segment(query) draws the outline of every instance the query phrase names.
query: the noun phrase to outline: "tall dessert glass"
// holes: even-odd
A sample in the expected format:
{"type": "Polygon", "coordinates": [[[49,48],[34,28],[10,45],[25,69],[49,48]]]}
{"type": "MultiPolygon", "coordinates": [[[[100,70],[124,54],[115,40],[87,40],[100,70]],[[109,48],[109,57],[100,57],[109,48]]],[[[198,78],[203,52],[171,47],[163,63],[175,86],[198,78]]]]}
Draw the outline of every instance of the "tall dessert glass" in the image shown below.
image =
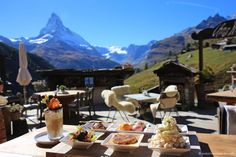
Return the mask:
{"type": "Polygon", "coordinates": [[[49,139],[52,140],[58,140],[62,138],[63,134],[63,108],[60,108],[55,110],[47,109],[46,109],[44,113],[45,113],[45,121],[48,134],[49,139]]]}

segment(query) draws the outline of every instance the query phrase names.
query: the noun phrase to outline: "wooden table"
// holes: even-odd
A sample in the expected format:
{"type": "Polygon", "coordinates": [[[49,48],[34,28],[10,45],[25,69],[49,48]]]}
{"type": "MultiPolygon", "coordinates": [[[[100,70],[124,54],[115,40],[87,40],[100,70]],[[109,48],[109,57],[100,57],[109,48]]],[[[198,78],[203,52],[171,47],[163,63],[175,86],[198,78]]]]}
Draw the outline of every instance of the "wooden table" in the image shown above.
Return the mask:
{"type": "Polygon", "coordinates": [[[157,102],[157,98],[161,97],[160,96],[160,94],[154,93],[148,93],[148,95],[146,95],[142,93],[137,93],[139,94],[127,94],[123,96],[129,99],[133,99],[139,102],[140,106],[141,105],[139,109],[139,116],[141,116],[141,118],[145,119],[145,116],[144,115],[147,111],[149,109],[150,103],[154,103],[157,102]]]}
{"type": "MultiPolygon", "coordinates": [[[[51,148],[41,148],[37,146],[35,141],[34,136],[41,132],[46,130],[45,127],[26,134],[10,141],[0,144],[0,156],[6,154],[10,157],[41,157],[48,157],[82,157],[87,156],[85,157],[102,156],[100,155],[107,156],[117,157],[122,156],[127,156],[131,157],[135,156],[139,157],[158,156],[157,152],[151,150],[147,148],[147,139],[151,137],[152,133],[147,133],[142,141],[140,148],[133,152],[128,154],[127,153],[113,152],[111,156],[110,153],[106,147],[101,146],[99,142],[105,138],[108,133],[100,138],[99,141],[92,146],[87,150],[83,150],[71,149],[71,147],[63,143],[59,143],[59,144],[51,148]]],[[[198,157],[203,155],[207,155],[209,156],[213,155],[217,157],[236,157],[236,135],[229,135],[209,134],[205,134],[199,133],[196,135],[189,135],[190,139],[194,140],[196,142],[191,136],[198,138],[200,145],[202,149],[202,155],[199,151],[197,144],[195,150],[198,150],[198,153],[187,155],[188,156],[198,157]]],[[[64,125],[64,129],[70,132],[75,130],[75,126],[69,125],[64,125]]]]}
{"type": "Polygon", "coordinates": [[[228,135],[210,134],[206,134],[198,133],[197,136],[200,143],[201,148],[203,153],[203,155],[208,156],[208,157],[213,154],[214,156],[215,157],[236,157],[236,135],[228,135]]]}
{"type": "MultiPolygon", "coordinates": [[[[63,106],[63,118],[64,120],[68,120],[69,118],[68,108],[68,104],[72,102],[76,97],[77,93],[86,92],[83,90],[67,90],[65,91],[69,93],[62,94],[64,93],[57,93],[57,97],[63,106]]],[[[55,91],[48,91],[44,92],[38,92],[33,94],[43,96],[48,95],[53,95],[53,96],[55,95],[55,91]]]]}
{"type": "Polygon", "coordinates": [[[233,105],[236,104],[236,90],[227,90],[229,91],[224,91],[213,93],[207,94],[207,98],[212,100],[221,102],[225,102],[229,105],[233,105]]]}

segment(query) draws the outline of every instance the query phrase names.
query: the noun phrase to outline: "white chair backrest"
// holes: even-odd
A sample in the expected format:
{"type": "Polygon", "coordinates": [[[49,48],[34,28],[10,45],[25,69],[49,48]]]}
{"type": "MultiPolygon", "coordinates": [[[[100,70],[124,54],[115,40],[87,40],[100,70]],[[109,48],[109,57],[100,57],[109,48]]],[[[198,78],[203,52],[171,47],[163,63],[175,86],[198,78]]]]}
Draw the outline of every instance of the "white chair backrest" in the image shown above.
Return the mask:
{"type": "Polygon", "coordinates": [[[178,101],[177,97],[172,97],[168,98],[160,98],[160,108],[162,109],[166,109],[175,107],[177,102],[178,102],[178,101]]]}
{"type": "Polygon", "coordinates": [[[114,92],[110,90],[103,90],[101,94],[102,98],[103,98],[105,103],[108,107],[112,107],[114,105],[112,105],[114,100],[115,101],[116,101],[116,97],[114,92]]]}
{"type": "Polygon", "coordinates": [[[178,102],[179,98],[180,98],[179,93],[177,89],[177,86],[175,85],[170,85],[163,91],[165,92],[161,93],[161,95],[159,99],[160,103],[160,108],[165,109],[171,108],[175,107],[177,102],[178,102]]]}
{"type": "Polygon", "coordinates": [[[168,85],[170,86],[166,87],[163,93],[164,93],[168,96],[166,97],[174,97],[178,92],[177,86],[175,85],[168,85]]]}
{"type": "Polygon", "coordinates": [[[119,103],[114,92],[110,90],[103,90],[101,94],[102,98],[103,98],[105,103],[108,107],[112,107],[112,106],[116,108],[117,110],[126,111],[132,113],[135,111],[135,107],[133,103],[126,101],[121,102],[119,103]]]}
{"type": "Polygon", "coordinates": [[[115,92],[116,96],[119,101],[124,100],[124,97],[122,97],[126,94],[129,94],[130,92],[130,86],[128,85],[121,85],[119,86],[115,86],[110,89],[114,92],[115,92]]]}

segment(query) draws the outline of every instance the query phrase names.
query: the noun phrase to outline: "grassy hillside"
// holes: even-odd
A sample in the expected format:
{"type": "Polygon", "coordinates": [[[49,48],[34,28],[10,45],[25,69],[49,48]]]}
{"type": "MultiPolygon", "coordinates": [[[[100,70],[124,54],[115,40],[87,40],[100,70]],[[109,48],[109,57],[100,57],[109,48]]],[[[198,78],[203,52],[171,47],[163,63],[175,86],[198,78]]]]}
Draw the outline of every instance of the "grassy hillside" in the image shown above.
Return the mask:
{"type": "Polygon", "coordinates": [[[127,84],[131,85],[131,91],[135,93],[139,92],[139,89],[142,88],[142,87],[147,89],[154,86],[158,84],[159,81],[155,74],[154,75],[153,70],[158,69],[156,68],[160,67],[160,64],[157,64],[152,67],[148,69],[141,72],[137,73],[133,75],[127,79],[125,80],[125,84],[127,84]]]}
{"type": "MultiPolygon", "coordinates": [[[[209,67],[214,71],[216,79],[215,84],[217,88],[221,87],[225,84],[230,82],[230,74],[225,73],[227,72],[232,64],[236,63],[236,51],[228,52],[226,52],[209,48],[205,48],[203,52],[204,54],[204,68],[209,67]]],[[[137,73],[125,80],[125,84],[129,84],[132,88],[132,92],[138,92],[140,88],[144,87],[145,88],[149,88],[158,85],[159,83],[158,79],[156,75],[154,75],[153,70],[155,70],[159,68],[164,62],[161,62],[148,69],[141,72],[137,73]]],[[[178,56],[179,61],[184,64],[189,65],[197,69],[198,69],[198,50],[190,52],[189,52],[178,56]]]]}

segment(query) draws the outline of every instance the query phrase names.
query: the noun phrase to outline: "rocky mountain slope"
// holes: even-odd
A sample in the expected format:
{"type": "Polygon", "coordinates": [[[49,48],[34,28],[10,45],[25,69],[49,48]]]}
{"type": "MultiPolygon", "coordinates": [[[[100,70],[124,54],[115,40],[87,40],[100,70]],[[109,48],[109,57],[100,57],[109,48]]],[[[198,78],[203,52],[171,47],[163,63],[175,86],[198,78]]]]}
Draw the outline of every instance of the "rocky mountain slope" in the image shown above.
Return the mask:
{"type": "MultiPolygon", "coordinates": [[[[112,47],[107,48],[103,47],[95,47],[99,53],[100,53],[110,59],[116,61],[120,63],[127,62],[129,62],[133,64],[139,64],[147,63],[150,65],[152,65],[165,59],[170,58],[181,52],[186,45],[186,44],[194,42],[192,41],[191,35],[193,32],[202,30],[203,29],[211,27],[215,27],[218,24],[228,19],[224,17],[223,17],[218,14],[216,14],[216,15],[208,17],[207,19],[201,21],[198,25],[191,27],[187,28],[182,31],[162,40],[157,41],[155,40],[151,41],[147,44],[141,45],[136,45],[132,44],[127,47],[122,47],[115,49],[112,47]],[[122,51],[124,53],[119,53],[122,51]]],[[[234,18],[236,16],[231,16],[230,19],[234,18]]]]}
{"type": "Polygon", "coordinates": [[[64,26],[60,18],[53,12],[44,28],[42,28],[38,36],[30,38],[23,38],[25,37],[20,38],[10,39],[0,36],[0,41],[17,48],[21,41],[25,43],[28,51],[46,59],[49,63],[53,65],[57,68],[61,68],[86,69],[110,68],[114,67],[119,64],[107,59],[97,52],[97,50],[78,34],[72,31],[68,28],[64,26]]]}
{"type": "Polygon", "coordinates": [[[151,64],[153,64],[162,60],[169,58],[169,57],[180,53],[186,45],[186,44],[194,42],[191,37],[191,35],[193,32],[197,32],[203,29],[207,28],[211,27],[210,28],[214,27],[218,24],[228,19],[225,19],[227,18],[221,16],[218,14],[216,14],[216,15],[208,17],[207,19],[202,21],[197,25],[196,26],[187,28],[180,32],[168,38],[158,41],[154,44],[152,46],[150,50],[148,50],[147,54],[148,54],[145,59],[145,62],[147,62],[151,64]]]}

